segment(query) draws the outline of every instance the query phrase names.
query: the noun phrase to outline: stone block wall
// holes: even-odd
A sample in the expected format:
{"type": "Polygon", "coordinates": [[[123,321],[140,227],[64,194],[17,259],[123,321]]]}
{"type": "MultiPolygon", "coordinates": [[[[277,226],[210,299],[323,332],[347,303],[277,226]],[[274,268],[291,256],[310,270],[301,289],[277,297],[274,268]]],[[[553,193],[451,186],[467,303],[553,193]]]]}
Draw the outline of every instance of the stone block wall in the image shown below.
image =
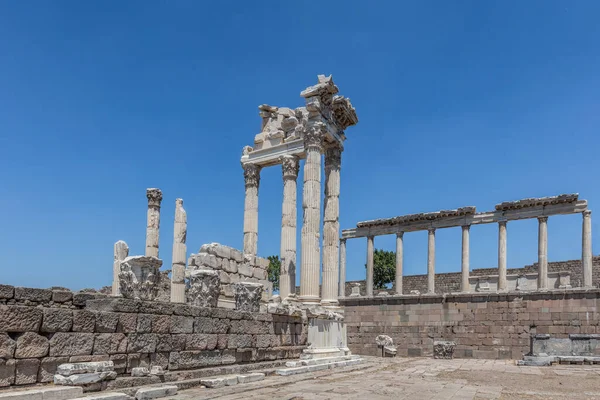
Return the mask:
{"type": "Polygon", "coordinates": [[[455,358],[519,359],[530,351],[530,337],[534,334],[548,334],[557,338],[567,338],[569,334],[600,334],[600,289],[547,292],[492,294],[476,293],[472,294],[419,296],[396,298],[341,298],[341,303],[345,308],[345,320],[347,324],[348,346],[354,354],[379,355],[380,351],[375,344],[375,337],[381,333],[392,337],[397,346],[399,356],[433,356],[433,340],[450,340],[456,342],[455,358]]]}
{"type": "Polygon", "coordinates": [[[263,284],[265,291],[263,297],[265,301],[272,295],[272,284],[268,279],[268,275],[267,271],[270,260],[248,254],[244,254],[240,251],[236,249],[216,243],[202,245],[198,254],[192,254],[188,260],[188,268],[193,269],[199,267],[209,268],[218,271],[221,282],[221,296],[230,299],[234,298],[233,284],[239,282],[254,282],[263,284]]]}
{"type": "MultiPolygon", "coordinates": [[[[568,260],[570,261],[548,262],[548,272],[558,272],[565,271],[570,273],[570,279],[572,287],[580,287],[583,281],[581,260],[568,260]]],[[[460,292],[461,276],[461,272],[453,272],[451,273],[437,273],[435,276],[435,292],[439,294],[456,292],[460,292]]],[[[427,293],[427,275],[412,275],[403,277],[403,294],[410,294],[414,289],[422,293],[427,293]]],[[[535,263],[521,268],[507,268],[507,275],[515,274],[519,275],[533,273],[537,273],[539,264],[535,263]]],[[[592,282],[595,287],[600,287],[600,256],[595,256],[593,259],[592,282]]],[[[470,277],[476,276],[497,275],[498,272],[497,268],[483,268],[470,270],[470,277]]],[[[362,281],[347,281],[345,287],[347,297],[352,293],[352,283],[360,283],[361,296],[366,296],[366,283],[363,279],[362,281]]],[[[382,291],[387,292],[390,294],[395,294],[395,287],[388,289],[374,289],[375,294],[382,291]]]]}
{"type": "Polygon", "coordinates": [[[261,313],[248,313],[219,308],[202,308],[178,303],[148,302],[109,297],[91,293],[73,294],[70,301],[67,294],[58,295],[53,290],[20,288],[2,285],[0,291],[0,386],[22,385],[51,382],[57,367],[62,363],[113,360],[118,374],[128,374],[133,367],[158,365],[168,370],[181,370],[256,361],[297,358],[306,346],[308,330],[306,322],[302,318],[261,313]]]}

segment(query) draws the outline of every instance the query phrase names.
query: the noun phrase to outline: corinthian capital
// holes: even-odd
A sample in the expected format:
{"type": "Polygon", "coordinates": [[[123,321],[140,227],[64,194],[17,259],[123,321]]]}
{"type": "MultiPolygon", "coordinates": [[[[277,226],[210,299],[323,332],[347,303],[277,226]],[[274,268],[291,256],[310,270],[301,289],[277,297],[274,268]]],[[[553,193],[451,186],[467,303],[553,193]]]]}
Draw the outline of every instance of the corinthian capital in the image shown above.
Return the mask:
{"type": "Polygon", "coordinates": [[[312,149],[313,150],[317,150],[322,153],[323,151],[323,143],[325,136],[326,128],[325,124],[321,122],[318,122],[313,125],[307,129],[304,135],[304,146],[306,150],[312,149]]]}
{"type": "Polygon", "coordinates": [[[299,169],[299,159],[297,156],[289,155],[280,156],[280,160],[282,165],[283,180],[290,179],[296,180],[298,175],[299,169]]]}
{"type": "Polygon", "coordinates": [[[148,205],[151,206],[160,207],[162,199],[162,192],[160,189],[154,188],[147,188],[146,193],[148,201],[148,205]]]}
{"type": "Polygon", "coordinates": [[[255,164],[247,163],[243,164],[245,184],[246,187],[259,187],[260,179],[260,173],[261,167],[255,164]]]}

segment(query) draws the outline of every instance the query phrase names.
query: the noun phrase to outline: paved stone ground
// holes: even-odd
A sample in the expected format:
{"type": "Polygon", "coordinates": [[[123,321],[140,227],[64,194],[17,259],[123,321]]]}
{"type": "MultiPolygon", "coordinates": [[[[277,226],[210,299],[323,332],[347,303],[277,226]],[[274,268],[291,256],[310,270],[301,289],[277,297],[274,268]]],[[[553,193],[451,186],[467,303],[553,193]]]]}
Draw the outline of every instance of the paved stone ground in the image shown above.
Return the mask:
{"type": "Polygon", "coordinates": [[[357,366],[286,377],[271,376],[259,382],[216,389],[192,389],[183,391],[168,399],[189,400],[211,399],[228,400],[271,399],[302,400],[341,399],[345,400],[358,399],[364,400],[403,399],[419,400],[424,399],[525,399],[530,400],[553,399],[600,399],[600,366],[575,365],[547,367],[518,367],[512,361],[463,359],[455,360],[437,360],[421,358],[406,358],[384,359],[365,356],[365,362],[357,366]]]}

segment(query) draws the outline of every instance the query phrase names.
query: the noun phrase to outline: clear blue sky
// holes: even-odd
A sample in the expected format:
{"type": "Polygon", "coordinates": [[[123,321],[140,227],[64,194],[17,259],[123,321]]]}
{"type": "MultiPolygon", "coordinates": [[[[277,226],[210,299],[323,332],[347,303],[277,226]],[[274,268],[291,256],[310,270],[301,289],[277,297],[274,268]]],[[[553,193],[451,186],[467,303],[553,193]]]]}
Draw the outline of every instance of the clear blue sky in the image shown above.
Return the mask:
{"type": "MultiPolygon", "coordinates": [[[[0,283],[38,287],[59,285],[77,289],[111,284],[113,242],[125,239],[134,255],[144,253],[147,187],[160,187],[164,192],[159,253],[170,269],[175,198],[183,197],[188,215],[188,253],[197,252],[202,244],[213,241],[241,248],[244,186],[239,159],[243,145],[251,145],[261,126],[257,106],[264,103],[293,107],[304,105],[299,92],[316,81],[316,74],[332,74],[342,94],[351,98],[361,122],[348,130],[342,162],[341,228],[351,228],[360,220],[473,205],[485,212],[501,201],[576,192],[600,211],[600,192],[598,159],[600,115],[600,2],[582,1],[454,1],[326,2],[76,1],[8,1],[0,3],[0,283]]],[[[281,168],[263,169],[259,205],[259,255],[279,254],[282,189],[281,168]]],[[[580,258],[581,215],[549,219],[549,257],[551,261],[580,258]]],[[[511,223],[508,227],[508,267],[519,267],[537,260],[537,220],[511,223]]],[[[477,268],[497,266],[497,226],[487,225],[471,229],[471,266],[477,268]]],[[[460,227],[437,233],[437,272],[460,270],[460,227]]],[[[426,232],[405,235],[405,267],[408,274],[426,274],[426,232]]],[[[365,278],[366,239],[348,241],[348,279],[365,278]]],[[[600,214],[593,214],[594,255],[600,250],[600,214]]],[[[394,250],[394,237],[376,238],[376,247],[394,250]]]]}

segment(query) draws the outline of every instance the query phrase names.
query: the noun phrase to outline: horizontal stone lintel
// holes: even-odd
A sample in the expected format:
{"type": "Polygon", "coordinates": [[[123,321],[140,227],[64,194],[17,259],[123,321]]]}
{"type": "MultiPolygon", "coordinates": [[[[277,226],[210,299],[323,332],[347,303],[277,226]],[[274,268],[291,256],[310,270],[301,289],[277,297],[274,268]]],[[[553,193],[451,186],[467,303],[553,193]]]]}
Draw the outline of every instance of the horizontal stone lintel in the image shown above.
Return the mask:
{"type": "Polygon", "coordinates": [[[348,239],[371,236],[375,236],[417,231],[458,227],[466,225],[473,225],[495,223],[502,221],[507,221],[529,219],[546,216],[574,214],[586,211],[588,205],[586,200],[580,200],[574,203],[570,203],[551,205],[530,207],[521,209],[498,211],[482,212],[471,215],[443,218],[431,221],[418,221],[404,224],[366,227],[347,229],[342,231],[342,239],[348,239]]]}
{"type": "Polygon", "coordinates": [[[439,294],[403,295],[395,295],[371,297],[351,297],[339,298],[340,306],[358,306],[381,305],[422,304],[456,303],[483,302],[498,302],[520,300],[554,300],[577,299],[596,299],[600,298],[600,289],[596,288],[587,289],[581,288],[575,288],[571,289],[560,289],[544,291],[521,292],[517,291],[512,292],[500,293],[493,292],[489,293],[461,293],[439,294]]]}

